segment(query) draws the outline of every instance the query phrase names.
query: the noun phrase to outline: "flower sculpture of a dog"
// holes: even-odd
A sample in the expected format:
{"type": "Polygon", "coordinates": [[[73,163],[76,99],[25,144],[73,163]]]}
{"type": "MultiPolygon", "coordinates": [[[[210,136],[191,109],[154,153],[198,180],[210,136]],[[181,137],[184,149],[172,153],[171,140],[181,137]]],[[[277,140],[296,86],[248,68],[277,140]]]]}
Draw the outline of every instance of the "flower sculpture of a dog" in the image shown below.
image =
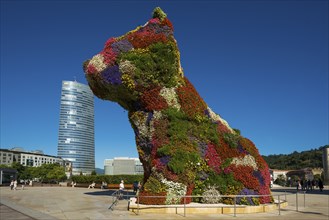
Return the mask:
{"type": "Polygon", "coordinates": [[[163,11],[158,7],[153,10],[153,17],[144,25],[138,27],[122,36],[108,39],[102,51],[84,63],[84,69],[89,85],[93,92],[98,98],[115,102],[128,111],[129,120],[134,130],[138,154],[144,169],[144,178],[140,195],[140,203],[149,204],[175,204],[184,202],[188,203],[192,201],[191,195],[200,197],[193,197],[194,201],[211,203],[220,202],[233,204],[233,197],[214,197],[208,195],[258,195],[253,197],[246,196],[237,198],[237,203],[253,205],[272,202],[272,196],[259,196],[270,194],[270,176],[268,166],[261,156],[253,143],[246,138],[241,136],[239,131],[230,127],[227,122],[209,108],[193,86],[184,75],[180,63],[180,55],[177,44],[173,34],[173,26],[163,11]],[[158,197],[143,197],[141,196],[160,196],[158,197]]]}

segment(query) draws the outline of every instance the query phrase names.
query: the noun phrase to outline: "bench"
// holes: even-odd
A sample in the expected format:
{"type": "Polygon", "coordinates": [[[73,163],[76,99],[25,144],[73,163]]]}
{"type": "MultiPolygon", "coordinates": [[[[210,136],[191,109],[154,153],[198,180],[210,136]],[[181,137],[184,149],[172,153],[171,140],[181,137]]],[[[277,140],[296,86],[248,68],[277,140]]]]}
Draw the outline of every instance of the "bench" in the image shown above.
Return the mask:
{"type": "MultiPolygon", "coordinates": [[[[75,187],[89,188],[87,187],[92,183],[76,183],[76,186],[75,187]]],[[[119,184],[107,184],[107,188],[110,189],[119,189],[119,184]]],[[[133,187],[133,184],[124,184],[125,186],[126,191],[127,189],[131,189],[132,191],[133,187]]],[[[102,184],[100,184],[96,183],[95,188],[101,188],[102,184]]],[[[72,187],[71,186],[70,183],[68,186],[72,187]]]]}
{"type": "MultiPolygon", "coordinates": [[[[107,184],[108,189],[119,189],[119,184],[107,184]]],[[[126,190],[127,189],[133,189],[133,184],[124,184],[126,190]]]]}

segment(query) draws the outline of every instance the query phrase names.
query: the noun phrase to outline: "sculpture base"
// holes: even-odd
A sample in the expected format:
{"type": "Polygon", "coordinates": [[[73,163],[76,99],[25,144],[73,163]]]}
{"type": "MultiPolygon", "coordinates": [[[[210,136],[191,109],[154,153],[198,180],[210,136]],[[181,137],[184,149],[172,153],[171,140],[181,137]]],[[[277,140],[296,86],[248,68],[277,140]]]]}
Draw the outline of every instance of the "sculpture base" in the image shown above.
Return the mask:
{"type": "Polygon", "coordinates": [[[280,204],[280,208],[288,207],[288,203],[285,201],[280,201],[275,200],[275,203],[271,204],[264,204],[257,206],[238,205],[234,206],[235,205],[217,204],[208,204],[192,203],[184,205],[178,204],[180,205],[145,205],[136,203],[136,198],[131,198],[130,200],[129,211],[136,213],[159,213],[164,214],[162,213],[173,214],[208,214],[234,214],[234,213],[238,214],[259,213],[269,212],[274,210],[278,210],[280,204]]]}

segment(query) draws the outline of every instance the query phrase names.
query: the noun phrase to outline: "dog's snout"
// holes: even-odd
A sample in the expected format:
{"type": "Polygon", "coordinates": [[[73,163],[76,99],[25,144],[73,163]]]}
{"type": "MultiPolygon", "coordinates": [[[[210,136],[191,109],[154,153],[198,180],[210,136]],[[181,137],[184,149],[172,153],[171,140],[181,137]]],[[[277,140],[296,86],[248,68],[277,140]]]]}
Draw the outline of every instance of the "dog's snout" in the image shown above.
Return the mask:
{"type": "Polygon", "coordinates": [[[83,70],[86,74],[87,72],[87,68],[90,61],[90,59],[89,59],[85,61],[84,61],[83,66],[83,70]]]}

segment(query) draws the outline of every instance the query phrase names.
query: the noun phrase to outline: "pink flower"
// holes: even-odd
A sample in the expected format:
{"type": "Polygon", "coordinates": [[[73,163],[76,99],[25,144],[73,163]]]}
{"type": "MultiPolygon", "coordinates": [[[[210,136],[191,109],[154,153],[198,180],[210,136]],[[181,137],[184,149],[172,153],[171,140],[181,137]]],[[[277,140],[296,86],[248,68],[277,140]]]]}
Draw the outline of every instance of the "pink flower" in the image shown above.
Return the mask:
{"type": "Polygon", "coordinates": [[[149,23],[154,23],[159,24],[160,22],[158,18],[153,18],[149,20],[149,23]]]}

